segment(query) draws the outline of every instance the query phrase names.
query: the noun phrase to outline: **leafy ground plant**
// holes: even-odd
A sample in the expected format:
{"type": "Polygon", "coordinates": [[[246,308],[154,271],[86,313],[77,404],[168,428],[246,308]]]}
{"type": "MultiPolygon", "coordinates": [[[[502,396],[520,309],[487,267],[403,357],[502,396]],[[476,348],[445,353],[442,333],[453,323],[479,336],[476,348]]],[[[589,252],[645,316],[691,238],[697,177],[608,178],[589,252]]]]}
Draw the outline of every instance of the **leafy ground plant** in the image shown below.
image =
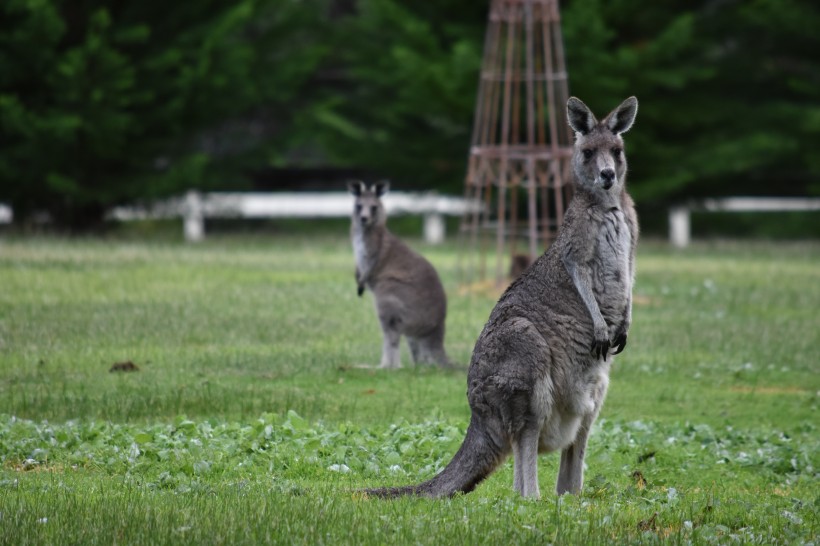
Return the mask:
{"type": "MultiPolygon", "coordinates": [[[[627,351],[615,364],[609,398],[590,440],[586,486],[580,496],[551,495],[559,459],[554,455],[540,458],[541,501],[523,500],[512,492],[512,468],[509,462],[471,494],[443,500],[411,499],[382,502],[357,493],[359,487],[419,482],[447,464],[462,440],[468,419],[464,372],[408,367],[395,373],[361,368],[379,358],[379,329],[370,302],[356,297],[349,248],[342,238],[283,238],[273,241],[249,238],[211,241],[201,246],[34,239],[5,241],[0,254],[0,349],[0,544],[313,543],[317,544],[568,543],[785,544],[818,542],[818,370],[813,352],[820,330],[815,307],[820,298],[820,253],[815,245],[704,245],[679,253],[649,243],[641,247],[634,326],[627,351]],[[133,371],[109,372],[114,363],[133,362],[133,371]]],[[[456,247],[421,247],[441,272],[450,297],[447,346],[455,359],[466,364],[473,343],[494,302],[494,295],[459,293],[456,247]]]]}

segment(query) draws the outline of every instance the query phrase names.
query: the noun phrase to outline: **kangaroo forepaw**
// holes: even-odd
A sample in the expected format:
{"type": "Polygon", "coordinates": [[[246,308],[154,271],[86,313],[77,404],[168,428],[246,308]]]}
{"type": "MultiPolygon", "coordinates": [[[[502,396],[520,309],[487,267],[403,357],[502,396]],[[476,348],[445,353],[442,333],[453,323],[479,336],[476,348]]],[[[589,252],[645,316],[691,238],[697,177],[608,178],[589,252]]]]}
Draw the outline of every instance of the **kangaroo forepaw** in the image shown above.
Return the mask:
{"type": "Polygon", "coordinates": [[[608,352],[610,347],[610,343],[609,339],[604,339],[602,340],[595,340],[592,345],[591,349],[591,353],[596,359],[600,359],[607,360],[608,352]]]}
{"type": "Polygon", "coordinates": [[[358,284],[357,289],[357,294],[360,298],[362,296],[365,290],[365,288],[364,284],[358,284]]]}
{"type": "Polygon", "coordinates": [[[612,343],[614,350],[612,354],[617,355],[623,351],[627,343],[627,333],[624,332],[617,335],[615,339],[612,343]]]}

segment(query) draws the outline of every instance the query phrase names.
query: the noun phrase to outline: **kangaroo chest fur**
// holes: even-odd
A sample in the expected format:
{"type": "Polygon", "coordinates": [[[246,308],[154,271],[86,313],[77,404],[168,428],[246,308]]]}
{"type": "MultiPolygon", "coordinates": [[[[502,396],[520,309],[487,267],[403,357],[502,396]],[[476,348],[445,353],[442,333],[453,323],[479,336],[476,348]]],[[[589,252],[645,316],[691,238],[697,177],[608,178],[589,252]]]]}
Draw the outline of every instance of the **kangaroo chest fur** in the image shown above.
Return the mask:
{"type": "MultiPolygon", "coordinates": [[[[604,360],[590,354],[588,342],[593,333],[580,326],[559,333],[560,339],[581,339],[583,343],[563,345],[563,350],[552,349],[553,364],[534,383],[532,406],[535,414],[545,416],[539,435],[539,449],[543,451],[562,450],[574,442],[585,420],[599,413],[608,389],[611,358],[604,360]]],[[[629,213],[616,206],[594,206],[585,210],[585,237],[574,242],[588,246],[587,250],[588,262],[583,266],[589,268],[592,293],[613,337],[622,326],[629,312],[632,286],[631,259],[634,227],[629,224],[629,213]]],[[[582,316],[587,312],[585,308],[580,308],[582,316]]]]}
{"type": "Polygon", "coordinates": [[[378,260],[378,247],[377,238],[374,233],[368,233],[363,229],[358,227],[353,229],[351,234],[353,251],[357,269],[360,273],[362,279],[369,280],[370,274],[375,267],[378,260]]]}

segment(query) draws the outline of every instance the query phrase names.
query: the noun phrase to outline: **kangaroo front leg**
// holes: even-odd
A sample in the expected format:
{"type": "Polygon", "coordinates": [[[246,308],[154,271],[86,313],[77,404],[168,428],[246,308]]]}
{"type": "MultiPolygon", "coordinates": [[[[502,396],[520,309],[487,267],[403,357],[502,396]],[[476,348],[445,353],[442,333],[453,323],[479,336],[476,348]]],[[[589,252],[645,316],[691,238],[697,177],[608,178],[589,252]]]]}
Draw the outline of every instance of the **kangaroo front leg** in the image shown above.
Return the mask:
{"type": "Polygon", "coordinates": [[[627,306],[622,323],[615,335],[612,342],[613,351],[612,355],[616,355],[622,352],[626,346],[628,333],[631,324],[632,316],[631,310],[632,302],[631,292],[628,298],[627,306]]]}
{"type": "Polygon", "coordinates": [[[358,267],[356,267],[355,272],[355,278],[357,286],[357,294],[360,298],[362,296],[365,290],[365,282],[360,272],[358,267]]]}
{"type": "Polygon", "coordinates": [[[606,360],[610,346],[610,341],[608,327],[593,293],[589,267],[579,267],[571,256],[566,255],[562,257],[564,265],[592,319],[594,331],[594,338],[591,347],[592,356],[606,360]]]}
{"type": "Polygon", "coordinates": [[[539,433],[536,429],[535,431],[524,431],[517,440],[513,442],[514,472],[514,489],[525,497],[540,498],[540,492],[538,482],[537,464],[539,433]]]}

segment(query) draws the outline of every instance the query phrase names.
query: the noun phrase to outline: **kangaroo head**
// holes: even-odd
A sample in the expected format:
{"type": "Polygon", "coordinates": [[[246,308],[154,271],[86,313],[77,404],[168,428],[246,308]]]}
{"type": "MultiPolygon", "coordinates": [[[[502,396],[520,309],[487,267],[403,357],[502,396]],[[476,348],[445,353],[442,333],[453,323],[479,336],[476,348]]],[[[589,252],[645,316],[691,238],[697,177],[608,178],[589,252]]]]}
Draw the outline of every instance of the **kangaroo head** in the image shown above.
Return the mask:
{"type": "Polygon", "coordinates": [[[638,106],[638,100],[634,96],[627,99],[599,123],[587,106],[577,98],[572,97],[568,100],[567,107],[568,120],[571,127],[576,133],[576,138],[572,160],[576,183],[592,191],[609,191],[614,187],[619,190],[623,188],[627,167],[621,134],[630,129],[636,117],[638,106]]]}
{"type": "Polygon", "coordinates": [[[359,226],[366,229],[376,226],[384,225],[386,218],[384,207],[380,197],[387,193],[389,187],[389,183],[385,181],[375,183],[369,187],[363,182],[358,181],[348,183],[348,187],[351,194],[355,197],[352,221],[355,226],[359,226]]]}

